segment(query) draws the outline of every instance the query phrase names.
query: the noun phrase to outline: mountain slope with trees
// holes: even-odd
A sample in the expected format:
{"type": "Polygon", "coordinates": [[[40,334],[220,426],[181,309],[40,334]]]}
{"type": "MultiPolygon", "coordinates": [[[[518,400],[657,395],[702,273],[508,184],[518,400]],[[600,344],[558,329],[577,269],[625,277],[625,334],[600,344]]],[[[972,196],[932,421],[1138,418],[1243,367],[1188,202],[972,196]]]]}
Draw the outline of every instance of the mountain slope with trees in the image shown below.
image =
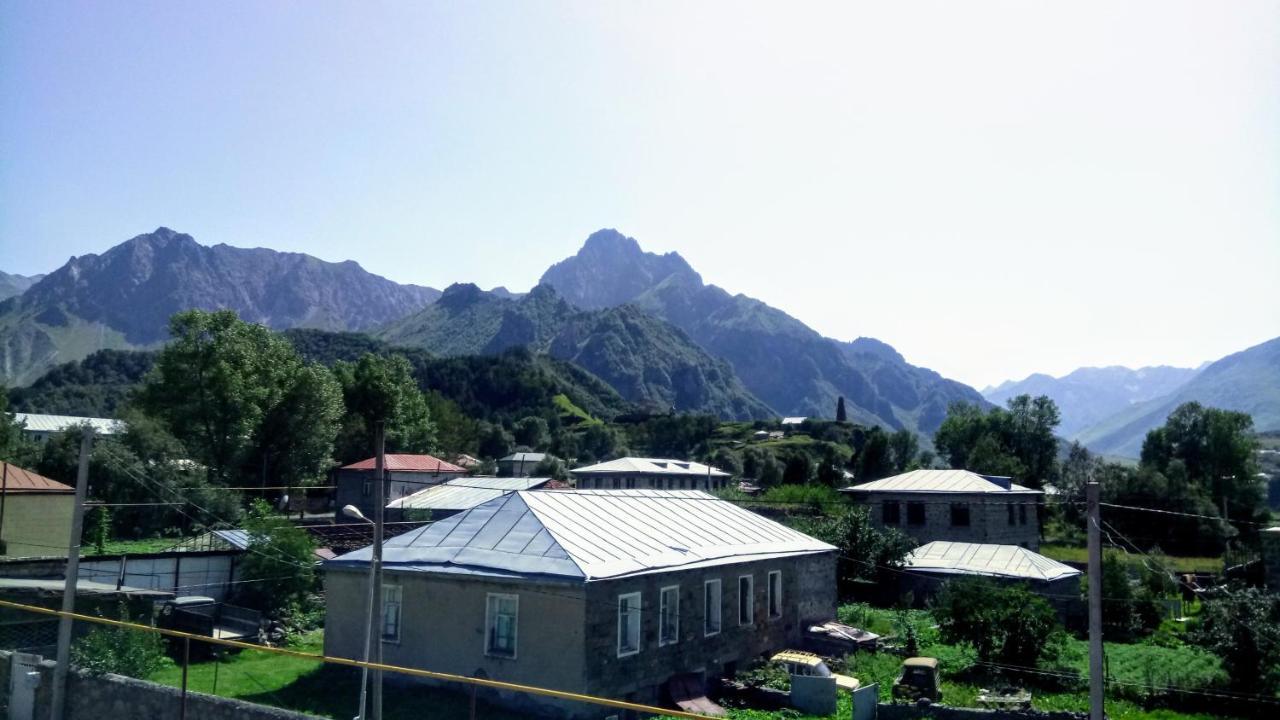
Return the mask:
{"type": "Polygon", "coordinates": [[[1079,433],[1076,439],[1096,453],[1137,458],[1147,432],[1161,425],[1177,407],[1185,403],[1194,402],[1207,406],[1246,413],[1252,417],[1254,430],[1261,432],[1280,430],[1280,338],[1276,338],[1213,362],[1171,394],[1135,405],[1079,433]]]}
{"type": "Polygon", "coordinates": [[[1118,366],[1080,368],[1059,378],[1037,373],[1019,381],[1007,381],[998,386],[985,389],[982,394],[988,401],[1000,405],[1017,395],[1049,396],[1060,408],[1062,419],[1058,434],[1067,439],[1074,439],[1081,431],[1137,404],[1171,394],[1198,374],[1196,369],[1159,366],[1134,369],[1118,366]]]}
{"type": "Polygon", "coordinates": [[[19,295],[0,303],[0,380],[12,385],[29,384],[55,363],[77,360],[98,349],[154,347],[167,340],[169,317],[188,309],[231,309],[245,320],[272,328],[311,327],[334,330],[362,330],[402,317],[434,301],[440,293],[432,288],[401,285],[363,270],[356,262],[329,263],[307,255],[266,249],[200,245],[191,237],[162,227],[117,245],[106,252],[75,257],[19,295]]]}
{"type": "Polygon", "coordinates": [[[931,434],[941,424],[948,403],[960,400],[987,405],[976,390],[907,364],[885,344],[864,338],[845,344],[825,338],[798,320],[758,300],[709,285],[679,255],[646,253],[636,241],[612,229],[594,232],[577,254],[550,267],[540,282],[554,287],[573,306],[589,309],[632,303],[677,327],[713,355],[728,362],[747,389],[775,410],[787,414],[833,418],[839,396],[845,397],[848,420],[931,434]]]}

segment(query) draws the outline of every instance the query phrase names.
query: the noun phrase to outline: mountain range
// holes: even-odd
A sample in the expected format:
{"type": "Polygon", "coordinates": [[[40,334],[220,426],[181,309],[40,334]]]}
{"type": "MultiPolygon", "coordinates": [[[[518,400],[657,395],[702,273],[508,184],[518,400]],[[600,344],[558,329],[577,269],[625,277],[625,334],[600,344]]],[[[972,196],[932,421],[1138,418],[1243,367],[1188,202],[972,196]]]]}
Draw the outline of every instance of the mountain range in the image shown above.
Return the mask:
{"type": "Polygon", "coordinates": [[[45,276],[41,275],[27,276],[6,273],[0,270],[0,301],[21,294],[33,284],[37,282],[45,276]]]}
{"type": "Polygon", "coordinates": [[[162,227],[98,254],[75,257],[47,276],[30,279],[6,276],[17,294],[0,303],[0,380],[13,386],[31,383],[54,364],[80,359],[101,348],[155,348],[166,340],[168,317],[183,308],[231,308],[248,320],[277,329],[298,328],[365,332],[393,344],[419,347],[441,356],[494,354],[517,346],[575,364],[605,381],[629,401],[652,408],[710,412],[727,418],[754,419],[782,414],[833,417],[838,397],[845,397],[849,420],[931,434],[943,420],[948,403],[958,400],[986,404],[976,390],[909,363],[888,345],[868,337],[843,342],[823,337],[798,320],[758,300],[708,285],[678,253],[653,254],[614,229],[593,233],[578,253],[552,266],[529,294],[457,284],[444,291],[397,283],[367,272],[354,262],[329,263],[303,254],[199,244],[191,237],[162,227]]]}

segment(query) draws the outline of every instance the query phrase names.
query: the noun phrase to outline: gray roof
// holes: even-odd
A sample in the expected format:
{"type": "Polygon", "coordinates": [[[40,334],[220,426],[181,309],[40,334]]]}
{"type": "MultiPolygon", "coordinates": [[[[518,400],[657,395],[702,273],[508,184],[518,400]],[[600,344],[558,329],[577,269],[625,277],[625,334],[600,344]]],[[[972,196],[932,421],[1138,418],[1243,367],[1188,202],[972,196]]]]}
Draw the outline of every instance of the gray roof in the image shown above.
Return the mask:
{"type": "Polygon", "coordinates": [[[532,463],[540,463],[547,457],[547,453],[527,452],[517,452],[504,457],[500,458],[499,462],[532,463]]]}
{"type": "Polygon", "coordinates": [[[974,575],[1042,581],[1049,581],[1082,574],[1080,570],[1016,545],[980,544],[942,541],[935,541],[917,548],[906,557],[906,565],[911,571],[954,575],[974,575]]]}
{"type": "Polygon", "coordinates": [[[123,423],[116,419],[25,413],[13,413],[15,421],[25,422],[25,430],[36,432],[61,432],[69,428],[87,423],[91,425],[95,433],[101,435],[111,435],[124,431],[123,423]]]}
{"type": "Polygon", "coordinates": [[[935,470],[921,469],[843,489],[842,491],[855,493],[870,492],[945,493],[989,493],[1042,495],[1041,491],[1032,489],[1013,483],[1008,477],[981,475],[967,470],[935,470]]]}
{"type": "Polygon", "coordinates": [[[691,461],[656,458],[625,457],[571,470],[572,475],[615,474],[658,475],[713,477],[730,477],[730,474],[711,466],[691,461]]]}
{"type": "MultiPolygon", "coordinates": [[[[669,570],[744,562],[768,558],[834,552],[836,548],[701,491],[620,490],[596,491],[518,491],[492,500],[460,514],[388,540],[384,546],[384,567],[389,571],[435,572],[584,582],[669,570]]],[[[370,562],[370,548],[364,548],[327,562],[326,567],[363,566],[370,562]]]]}
{"type": "Polygon", "coordinates": [[[441,484],[428,487],[389,503],[386,507],[394,509],[418,509],[460,511],[469,509],[513,491],[536,489],[548,483],[552,478],[506,477],[465,477],[449,480],[441,484]]]}
{"type": "MultiPolygon", "coordinates": [[[[173,596],[172,592],[127,586],[118,587],[113,583],[103,583],[81,579],[76,582],[76,595],[109,595],[134,596],[148,598],[168,598],[173,596]]],[[[0,593],[28,591],[51,595],[61,596],[65,588],[65,579],[29,578],[0,578],[0,593]]]]}

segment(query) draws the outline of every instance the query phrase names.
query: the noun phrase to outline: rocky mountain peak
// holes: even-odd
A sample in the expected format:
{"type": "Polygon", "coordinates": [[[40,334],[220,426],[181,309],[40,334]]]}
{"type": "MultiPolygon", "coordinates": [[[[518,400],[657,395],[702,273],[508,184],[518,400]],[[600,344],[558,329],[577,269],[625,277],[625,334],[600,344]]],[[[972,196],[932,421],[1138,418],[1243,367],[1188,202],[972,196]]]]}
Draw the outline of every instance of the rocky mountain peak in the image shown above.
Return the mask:
{"type": "Polygon", "coordinates": [[[661,255],[644,251],[636,240],[613,229],[602,229],[591,234],[577,254],[555,264],[543,274],[540,283],[553,286],[559,294],[575,306],[587,309],[598,309],[627,303],[674,275],[682,276],[701,286],[701,278],[678,253],[672,252],[661,255]]]}

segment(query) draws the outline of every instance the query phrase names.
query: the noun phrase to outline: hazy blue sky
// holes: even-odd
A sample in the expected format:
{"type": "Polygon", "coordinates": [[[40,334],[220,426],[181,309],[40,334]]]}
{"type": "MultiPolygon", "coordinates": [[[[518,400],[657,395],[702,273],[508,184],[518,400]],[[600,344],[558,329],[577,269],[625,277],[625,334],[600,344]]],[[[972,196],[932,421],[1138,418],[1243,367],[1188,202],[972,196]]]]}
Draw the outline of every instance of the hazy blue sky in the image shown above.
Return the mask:
{"type": "Polygon", "coordinates": [[[392,279],[441,287],[458,280],[527,290],[550,263],[574,252],[591,230],[615,226],[653,251],[679,251],[709,281],[777,305],[833,338],[871,335],[893,344],[911,360],[977,386],[1042,370],[1057,375],[1084,364],[1197,364],[1280,334],[1280,2],[995,2],[858,4],[581,2],[393,3],[5,2],[0,18],[0,270],[36,273],[164,225],[213,243],[304,251],[333,261],[350,258],[392,279]]]}

